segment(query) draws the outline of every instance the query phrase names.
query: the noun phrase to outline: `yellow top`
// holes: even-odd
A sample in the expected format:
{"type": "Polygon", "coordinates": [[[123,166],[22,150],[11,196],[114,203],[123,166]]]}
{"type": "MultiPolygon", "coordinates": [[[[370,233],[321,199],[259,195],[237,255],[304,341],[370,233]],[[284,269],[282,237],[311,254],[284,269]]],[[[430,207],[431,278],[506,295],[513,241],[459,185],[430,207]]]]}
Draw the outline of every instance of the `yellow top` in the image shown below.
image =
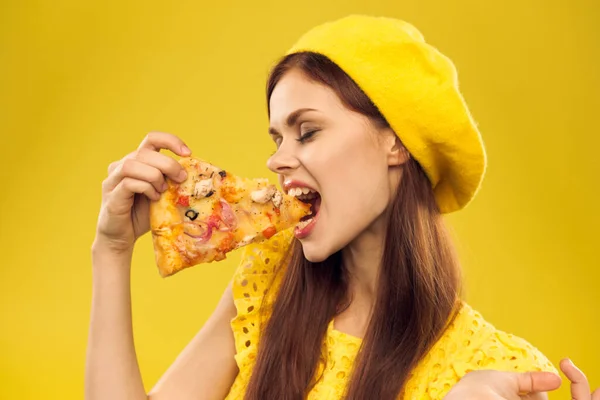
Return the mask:
{"type": "MultiPolygon", "coordinates": [[[[447,392],[463,375],[472,370],[489,369],[512,371],[544,370],[556,372],[554,367],[543,354],[523,339],[496,329],[465,303],[457,317],[413,372],[406,386],[406,399],[441,399],[447,392]]],[[[253,244],[246,247],[240,264],[233,277],[233,295],[238,314],[231,322],[235,338],[236,352],[235,359],[240,370],[226,399],[235,400],[242,399],[249,381],[256,356],[259,336],[259,309],[262,299],[270,285],[276,286],[280,283],[274,280],[274,268],[281,259],[292,238],[292,230],[287,230],[279,233],[263,244],[253,244]]],[[[325,339],[328,353],[327,364],[318,373],[323,372],[322,378],[308,395],[307,400],[336,400],[341,398],[349,378],[352,365],[361,343],[361,339],[333,329],[333,319],[329,324],[325,339]]],[[[268,290],[269,296],[277,290],[268,290]]]]}

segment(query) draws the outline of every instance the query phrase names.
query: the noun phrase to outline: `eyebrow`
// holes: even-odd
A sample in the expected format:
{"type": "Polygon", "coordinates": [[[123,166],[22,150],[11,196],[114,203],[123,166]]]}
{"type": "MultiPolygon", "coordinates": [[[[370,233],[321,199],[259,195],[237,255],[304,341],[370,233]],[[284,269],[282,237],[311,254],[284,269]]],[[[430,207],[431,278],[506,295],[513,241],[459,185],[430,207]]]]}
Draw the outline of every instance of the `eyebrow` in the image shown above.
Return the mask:
{"type": "MultiPolygon", "coordinates": [[[[295,112],[290,113],[286,120],[286,126],[289,127],[295,125],[298,119],[303,113],[311,111],[317,111],[316,109],[308,108],[300,108],[300,109],[293,111],[295,112]]],[[[280,133],[274,128],[273,127],[269,127],[269,134],[272,135],[280,135],[280,133]]]]}

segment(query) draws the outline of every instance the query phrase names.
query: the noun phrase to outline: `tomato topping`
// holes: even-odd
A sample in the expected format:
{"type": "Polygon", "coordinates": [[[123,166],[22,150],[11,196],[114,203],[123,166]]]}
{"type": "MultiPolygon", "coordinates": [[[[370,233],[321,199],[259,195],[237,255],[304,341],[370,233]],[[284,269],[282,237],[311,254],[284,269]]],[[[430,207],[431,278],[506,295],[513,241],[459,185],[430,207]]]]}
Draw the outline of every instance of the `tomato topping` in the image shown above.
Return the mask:
{"type": "Polygon", "coordinates": [[[182,206],[187,207],[189,206],[189,196],[185,195],[180,195],[177,201],[177,204],[182,206]]]}
{"type": "Polygon", "coordinates": [[[270,221],[272,221],[272,214],[268,212],[266,212],[266,214],[270,221]]]}
{"type": "Polygon", "coordinates": [[[273,226],[269,226],[269,227],[262,231],[263,236],[267,239],[271,238],[271,237],[277,233],[277,231],[275,227],[273,226]]]}
{"type": "Polygon", "coordinates": [[[279,208],[275,208],[275,214],[278,216],[280,216],[280,210],[279,208]]]}

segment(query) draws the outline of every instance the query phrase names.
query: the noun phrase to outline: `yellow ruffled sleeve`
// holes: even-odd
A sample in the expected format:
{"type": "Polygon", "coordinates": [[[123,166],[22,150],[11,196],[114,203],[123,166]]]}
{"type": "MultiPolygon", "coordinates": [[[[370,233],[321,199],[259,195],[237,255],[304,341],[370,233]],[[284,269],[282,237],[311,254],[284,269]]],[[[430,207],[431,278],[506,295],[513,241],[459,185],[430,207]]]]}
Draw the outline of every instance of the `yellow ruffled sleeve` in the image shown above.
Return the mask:
{"type": "Polygon", "coordinates": [[[558,372],[552,364],[539,350],[523,339],[499,330],[483,319],[481,315],[465,303],[455,320],[417,368],[412,378],[407,385],[407,398],[414,399],[442,399],[447,392],[468,372],[476,370],[489,369],[513,372],[542,371],[558,372]]]}

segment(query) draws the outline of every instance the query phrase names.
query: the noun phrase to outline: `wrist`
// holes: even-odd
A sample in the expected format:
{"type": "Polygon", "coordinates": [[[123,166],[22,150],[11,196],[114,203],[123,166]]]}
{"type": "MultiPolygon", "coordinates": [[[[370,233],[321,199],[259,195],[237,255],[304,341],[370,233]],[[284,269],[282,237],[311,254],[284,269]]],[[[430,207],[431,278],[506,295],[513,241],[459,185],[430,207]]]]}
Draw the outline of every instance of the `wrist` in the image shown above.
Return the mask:
{"type": "Polygon", "coordinates": [[[97,237],[94,241],[91,247],[92,265],[94,272],[107,271],[116,271],[129,274],[133,255],[133,248],[97,237]]]}
{"type": "Polygon", "coordinates": [[[114,240],[98,234],[93,241],[91,248],[92,256],[94,259],[101,258],[126,259],[130,260],[133,254],[133,243],[121,240],[114,240]]]}

